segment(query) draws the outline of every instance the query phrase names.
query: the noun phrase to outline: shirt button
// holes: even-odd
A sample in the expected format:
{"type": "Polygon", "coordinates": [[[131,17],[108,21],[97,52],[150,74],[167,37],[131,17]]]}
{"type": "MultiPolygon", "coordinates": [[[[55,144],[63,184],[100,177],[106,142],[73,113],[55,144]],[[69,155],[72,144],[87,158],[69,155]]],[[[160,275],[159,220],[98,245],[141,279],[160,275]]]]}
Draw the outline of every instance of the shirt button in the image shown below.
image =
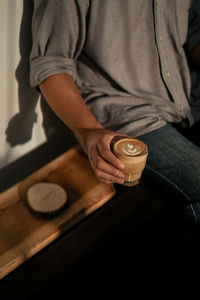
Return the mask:
{"type": "Polygon", "coordinates": [[[162,41],[163,39],[162,35],[159,35],[159,40],[162,41]]]}
{"type": "Polygon", "coordinates": [[[172,75],[170,73],[167,69],[166,74],[166,76],[169,77],[172,75]]]}

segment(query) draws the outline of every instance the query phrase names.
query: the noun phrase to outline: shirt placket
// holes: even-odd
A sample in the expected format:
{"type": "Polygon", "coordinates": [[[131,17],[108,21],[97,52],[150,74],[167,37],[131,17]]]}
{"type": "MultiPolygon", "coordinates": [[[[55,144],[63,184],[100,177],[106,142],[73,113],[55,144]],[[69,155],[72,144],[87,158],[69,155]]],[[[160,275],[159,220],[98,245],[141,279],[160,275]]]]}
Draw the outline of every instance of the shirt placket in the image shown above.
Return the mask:
{"type": "Polygon", "coordinates": [[[174,75],[173,67],[173,63],[170,58],[170,53],[167,38],[167,34],[165,34],[163,23],[162,9],[168,9],[162,6],[167,4],[162,2],[164,0],[154,0],[155,32],[155,36],[161,68],[161,72],[162,78],[172,98],[172,100],[175,104],[177,108],[178,115],[182,116],[184,118],[188,117],[191,124],[193,121],[191,114],[189,105],[185,95],[183,89],[177,85],[176,79],[174,75]]]}

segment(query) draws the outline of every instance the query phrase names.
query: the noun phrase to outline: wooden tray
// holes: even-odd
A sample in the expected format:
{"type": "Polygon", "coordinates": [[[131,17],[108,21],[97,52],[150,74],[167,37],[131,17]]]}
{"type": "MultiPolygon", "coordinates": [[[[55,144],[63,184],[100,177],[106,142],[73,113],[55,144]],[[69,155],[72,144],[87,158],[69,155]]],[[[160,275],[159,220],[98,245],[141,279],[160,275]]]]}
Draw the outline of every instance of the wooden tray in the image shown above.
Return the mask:
{"type": "Polygon", "coordinates": [[[33,173],[22,181],[0,194],[0,279],[4,277],[46,246],[48,245],[63,233],[97,209],[113,197],[115,193],[115,189],[113,185],[108,185],[100,183],[94,176],[87,158],[82,151],[80,146],[76,146],[63,154],[45,166],[33,173]],[[67,191],[69,199],[68,205],[57,215],[50,219],[37,215],[33,214],[29,209],[26,202],[26,193],[28,188],[35,183],[44,181],[56,183],[60,185],[67,191]]]}

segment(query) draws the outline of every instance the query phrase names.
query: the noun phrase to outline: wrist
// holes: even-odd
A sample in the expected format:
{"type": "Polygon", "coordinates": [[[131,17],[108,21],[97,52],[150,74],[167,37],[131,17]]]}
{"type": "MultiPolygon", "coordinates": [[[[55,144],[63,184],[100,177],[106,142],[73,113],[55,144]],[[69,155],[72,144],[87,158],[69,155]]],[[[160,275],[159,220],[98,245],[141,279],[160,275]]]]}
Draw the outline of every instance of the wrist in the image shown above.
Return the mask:
{"type": "Polygon", "coordinates": [[[98,123],[94,125],[89,127],[83,127],[79,128],[77,127],[72,129],[73,132],[77,138],[83,146],[86,146],[87,136],[93,131],[103,129],[105,128],[99,123],[98,123]]]}

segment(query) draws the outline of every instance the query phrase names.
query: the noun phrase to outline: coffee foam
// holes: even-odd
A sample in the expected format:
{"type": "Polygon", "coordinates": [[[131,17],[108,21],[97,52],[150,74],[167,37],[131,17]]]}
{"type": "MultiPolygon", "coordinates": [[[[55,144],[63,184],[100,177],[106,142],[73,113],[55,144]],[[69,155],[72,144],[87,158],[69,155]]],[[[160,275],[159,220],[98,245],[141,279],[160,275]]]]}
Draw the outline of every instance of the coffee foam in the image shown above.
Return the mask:
{"type": "Polygon", "coordinates": [[[129,156],[137,156],[144,155],[147,151],[146,145],[142,142],[136,139],[124,139],[122,140],[117,142],[115,146],[115,152],[116,150],[119,154],[129,156]]]}

